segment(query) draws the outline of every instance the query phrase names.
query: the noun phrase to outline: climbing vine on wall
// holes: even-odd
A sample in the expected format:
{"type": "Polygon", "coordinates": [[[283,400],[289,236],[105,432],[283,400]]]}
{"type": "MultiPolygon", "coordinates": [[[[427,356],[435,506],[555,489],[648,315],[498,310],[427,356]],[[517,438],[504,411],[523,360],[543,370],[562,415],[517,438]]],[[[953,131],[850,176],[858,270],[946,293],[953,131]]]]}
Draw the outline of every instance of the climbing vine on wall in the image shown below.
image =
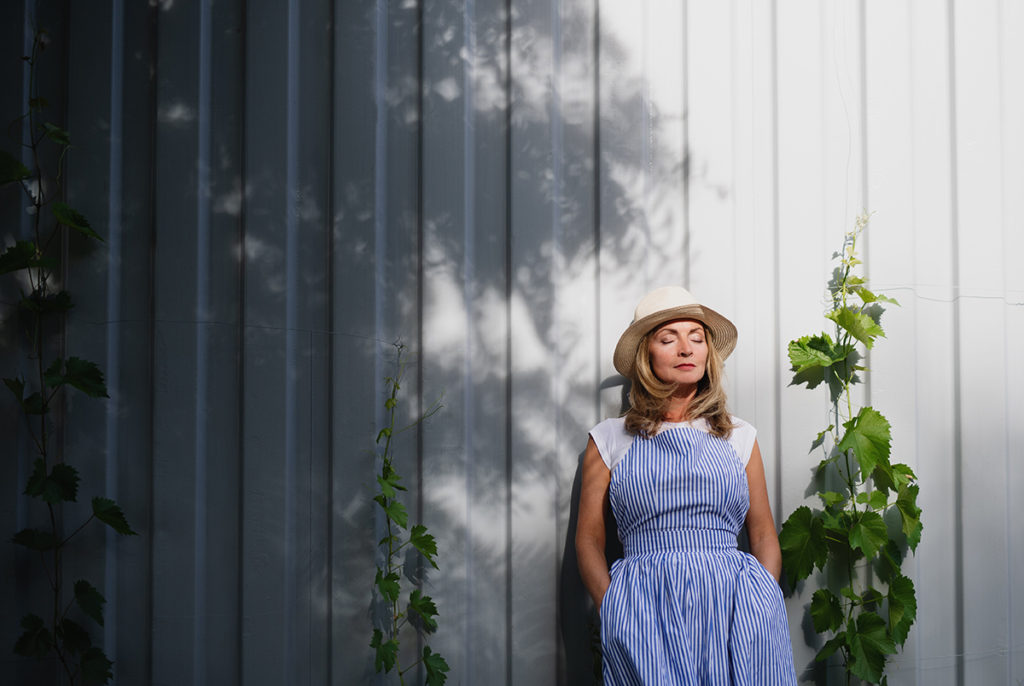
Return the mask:
{"type": "Polygon", "coordinates": [[[852,676],[871,683],[886,684],[885,667],[888,656],[899,652],[917,616],[914,582],[901,572],[906,549],[915,550],[920,541],[923,527],[917,502],[919,487],[914,472],[905,464],[891,462],[891,429],[889,421],[874,407],[854,405],[852,387],[861,382],[863,349],[870,350],[884,333],[880,321],[885,305],[899,305],[894,299],[870,291],[865,280],[858,275],[857,242],[869,219],[863,214],[846,236],[830,286],[831,308],[825,316],[834,325],[832,335],[824,332],[789,342],[788,353],[794,374],[792,383],[814,389],[822,386],[827,390],[831,423],[816,435],[811,448],[823,456],[816,470],[817,495],[821,508],[799,507],[785,520],[780,536],[785,574],[792,584],[808,578],[815,568],[825,572],[824,578],[842,580],[833,587],[821,588],[813,592],[809,612],[816,632],[830,636],[816,655],[819,662],[839,653],[849,682],[852,676]]]}
{"type": "MultiPolygon", "coordinates": [[[[96,364],[76,356],[63,355],[63,325],[74,304],[71,294],[63,286],[63,245],[70,231],[93,242],[103,240],[82,214],[62,201],[65,179],[62,168],[72,142],[69,132],[46,117],[50,105],[37,91],[37,66],[48,36],[42,30],[35,35],[31,55],[24,57],[29,71],[30,94],[24,119],[29,135],[19,155],[0,150],[0,186],[18,185],[23,193],[8,196],[26,200],[32,227],[31,237],[7,246],[0,256],[0,274],[12,280],[20,294],[15,310],[26,337],[27,373],[3,378],[3,383],[15,399],[24,416],[34,460],[23,491],[42,512],[42,526],[28,527],[14,534],[12,542],[30,551],[41,572],[33,570],[31,577],[49,585],[48,605],[24,616],[14,652],[25,657],[57,662],[57,683],[106,684],[112,677],[112,664],[89,630],[104,624],[104,596],[86,579],[67,580],[65,574],[67,557],[79,553],[70,547],[72,540],[95,519],[122,535],[135,535],[118,504],[102,495],[91,498],[91,513],[82,521],[70,521],[64,505],[78,501],[81,478],[71,459],[89,459],[88,455],[69,455],[59,434],[54,409],[62,406],[65,394],[74,390],[91,398],[108,398],[104,375],[96,364]],[[56,159],[53,169],[48,171],[43,159],[56,159]]],[[[7,235],[19,235],[21,227],[9,227],[7,235]]]]}
{"type": "MultiPolygon", "coordinates": [[[[385,535],[378,543],[380,561],[376,568],[373,590],[374,600],[385,609],[383,621],[373,629],[370,646],[375,650],[375,671],[389,673],[395,668],[401,684],[405,685],[405,675],[420,664],[425,668],[427,686],[439,686],[445,683],[449,667],[443,656],[425,645],[415,661],[399,666],[401,634],[406,626],[412,627],[421,637],[436,632],[438,611],[434,601],[418,587],[403,596],[402,583],[404,567],[409,563],[404,551],[410,546],[433,568],[437,569],[437,546],[434,538],[423,524],[409,525],[409,514],[399,495],[407,490],[393,464],[392,440],[396,432],[396,412],[404,369],[405,347],[397,345],[396,373],[385,378],[387,393],[385,404],[387,422],[377,435],[376,442],[379,447],[380,471],[376,479],[378,487],[374,500],[383,511],[385,518],[385,535]]],[[[440,406],[436,404],[417,421],[425,419],[438,410],[440,406]]]]}

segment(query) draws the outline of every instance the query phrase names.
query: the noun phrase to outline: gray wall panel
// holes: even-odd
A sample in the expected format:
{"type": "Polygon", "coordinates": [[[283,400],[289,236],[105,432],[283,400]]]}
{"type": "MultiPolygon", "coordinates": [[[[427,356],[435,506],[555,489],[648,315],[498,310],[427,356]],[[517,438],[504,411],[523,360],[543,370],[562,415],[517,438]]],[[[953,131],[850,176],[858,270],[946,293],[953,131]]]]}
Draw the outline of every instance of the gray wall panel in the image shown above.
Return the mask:
{"type": "MultiPolygon", "coordinates": [[[[736,321],[741,341],[728,367],[732,409],[756,424],[777,520],[808,500],[809,444],[824,418],[823,398],[787,384],[786,343],[821,328],[822,293],[832,254],[861,206],[877,211],[864,244],[870,278],[904,305],[886,313],[887,338],[870,355],[867,387],[857,392],[893,421],[894,455],[921,476],[925,539],[906,567],[918,587],[919,619],[888,680],[894,684],[1015,683],[1023,679],[1021,558],[1013,526],[1019,518],[1021,373],[1014,346],[1021,332],[1021,159],[1020,10],[1013,2],[896,3],[531,0],[111,2],[96,6],[26,0],[0,8],[0,115],[6,124],[20,113],[27,12],[51,31],[39,87],[77,144],[68,159],[68,197],[108,240],[89,249],[69,240],[67,283],[79,302],[59,344],[104,366],[113,398],[102,403],[71,395],[57,435],[82,467],[86,490],[116,495],[141,537],[121,539],[91,528],[69,568],[101,585],[110,600],[103,637],[119,683],[394,683],[373,673],[370,591],[384,519],[374,503],[377,432],[385,420],[383,376],[394,373],[395,340],[409,348],[397,423],[403,427],[443,396],[441,412],[394,441],[409,513],[438,536],[440,571],[424,572],[423,588],[438,602],[440,630],[429,642],[449,660],[452,684],[590,684],[592,614],[575,567],[573,491],[588,427],[620,410],[622,387],[609,358],[637,298],[654,284],[682,282],[736,321]]],[[[31,460],[24,423],[5,395],[0,402],[4,528],[11,533],[43,516],[21,493],[31,460]]],[[[14,643],[19,617],[45,595],[27,555],[8,545],[0,563],[17,592],[0,599],[0,642],[14,643]]],[[[804,620],[815,578],[787,600],[797,668],[805,683],[840,683],[838,664],[814,664],[818,638],[804,620]]],[[[9,377],[28,369],[13,307],[18,289],[6,278],[0,288],[0,372],[9,377]]],[[[6,247],[31,227],[16,188],[0,188],[0,234],[6,247]]],[[[2,671],[27,684],[46,669],[5,655],[2,671]]],[[[406,631],[402,661],[414,660],[420,644],[406,631]]],[[[16,147],[26,131],[5,127],[4,149],[16,147]]]]}

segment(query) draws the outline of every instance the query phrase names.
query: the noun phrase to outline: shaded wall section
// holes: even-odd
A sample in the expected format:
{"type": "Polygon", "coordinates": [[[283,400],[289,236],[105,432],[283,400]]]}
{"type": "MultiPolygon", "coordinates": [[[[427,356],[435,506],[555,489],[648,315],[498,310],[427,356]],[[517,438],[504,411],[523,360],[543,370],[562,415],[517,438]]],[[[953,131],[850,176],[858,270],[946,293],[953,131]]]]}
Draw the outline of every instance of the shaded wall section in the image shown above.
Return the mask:
{"type": "MultiPolygon", "coordinates": [[[[50,32],[39,85],[76,144],[67,161],[68,198],[107,239],[89,252],[71,240],[66,281],[77,300],[62,344],[106,369],[111,400],[73,400],[58,430],[83,472],[83,494],[105,493],[119,500],[140,537],[126,540],[89,530],[70,572],[98,581],[109,602],[103,638],[119,683],[373,683],[369,594],[383,522],[373,502],[375,437],[384,420],[383,391],[400,340],[410,351],[397,422],[403,426],[441,397],[443,411],[397,438],[397,466],[408,488],[408,509],[438,536],[441,568],[423,581],[442,613],[433,645],[452,665],[450,684],[591,684],[595,619],[577,578],[572,540],[579,461],[590,425],[621,410],[622,387],[610,355],[638,297],[654,286],[681,282],[737,323],[741,341],[727,368],[732,411],[757,425],[777,522],[806,500],[814,458],[806,450],[825,421],[825,398],[787,385],[786,343],[820,329],[831,256],[862,207],[876,212],[866,240],[867,275],[903,305],[886,314],[888,337],[872,351],[862,397],[893,420],[894,455],[919,473],[926,529],[918,554],[906,563],[918,591],[919,620],[890,670],[890,684],[1016,683],[1024,677],[1024,549],[1012,525],[1021,518],[1024,373],[1013,342],[1024,334],[1022,162],[1021,9],[1011,2],[788,2],[641,0],[184,1],[67,3],[23,1],[0,7],[0,120],[13,121],[21,114],[27,74],[21,59],[37,26],[50,32]]],[[[23,422],[5,395],[0,400],[0,521],[11,534],[41,516],[21,493],[32,459],[23,422]]],[[[13,591],[0,599],[0,645],[13,645],[19,620],[41,593],[29,558],[9,544],[0,548],[0,566],[13,591]]],[[[840,683],[838,667],[813,663],[819,641],[804,616],[811,585],[787,600],[798,671],[804,683],[840,683]]],[[[16,286],[1,286],[0,358],[7,377],[27,364],[14,310],[16,286]]],[[[4,245],[26,235],[29,224],[16,188],[0,189],[4,245]]],[[[0,651],[2,672],[28,683],[39,670],[0,651]]],[[[0,143],[15,152],[27,132],[13,124],[0,143]]]]}

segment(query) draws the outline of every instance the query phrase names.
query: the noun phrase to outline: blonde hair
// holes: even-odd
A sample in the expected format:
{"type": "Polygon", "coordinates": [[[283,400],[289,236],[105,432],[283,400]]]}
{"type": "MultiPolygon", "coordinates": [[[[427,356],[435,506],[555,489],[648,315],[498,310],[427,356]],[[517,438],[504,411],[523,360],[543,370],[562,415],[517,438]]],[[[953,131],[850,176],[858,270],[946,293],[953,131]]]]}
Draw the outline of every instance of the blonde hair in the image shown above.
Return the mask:
{"type": "MultiPolygon", "coordinates": [[[[648,438],[653,437],[660,428],[671,397],[677,388],[676,384],[663,382],[654,374],[650,360],[649,341],[654,328],[641,338],[637,346],[629,395],[630,406],[625,415],[625,427],[628,432],[648,438]]],[[[707,421],[710,433],[721,438],[729,438],[733,425],[732,419],[727,408],[727,399],[722,383],[724,363],[716,348],[711,332],[704,325],[705,337],[708,347],[708,353],[704,376],[698,383],[697,391],[687,410],[686,420],[691,421],[702,418],[707,421]]]]}

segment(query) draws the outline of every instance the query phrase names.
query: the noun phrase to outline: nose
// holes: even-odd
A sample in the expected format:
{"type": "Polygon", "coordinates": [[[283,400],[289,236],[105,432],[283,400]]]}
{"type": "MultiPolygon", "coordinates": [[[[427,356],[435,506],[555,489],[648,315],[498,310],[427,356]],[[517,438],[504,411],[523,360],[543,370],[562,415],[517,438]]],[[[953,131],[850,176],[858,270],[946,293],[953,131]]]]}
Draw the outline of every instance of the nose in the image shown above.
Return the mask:
{"type": "Polygon", "coordinates": [[[691,347],[688,340],[684,338],[681,342],[679,348],[679,355],[682,357],[689,357],[692,353],[691,347]]]}

